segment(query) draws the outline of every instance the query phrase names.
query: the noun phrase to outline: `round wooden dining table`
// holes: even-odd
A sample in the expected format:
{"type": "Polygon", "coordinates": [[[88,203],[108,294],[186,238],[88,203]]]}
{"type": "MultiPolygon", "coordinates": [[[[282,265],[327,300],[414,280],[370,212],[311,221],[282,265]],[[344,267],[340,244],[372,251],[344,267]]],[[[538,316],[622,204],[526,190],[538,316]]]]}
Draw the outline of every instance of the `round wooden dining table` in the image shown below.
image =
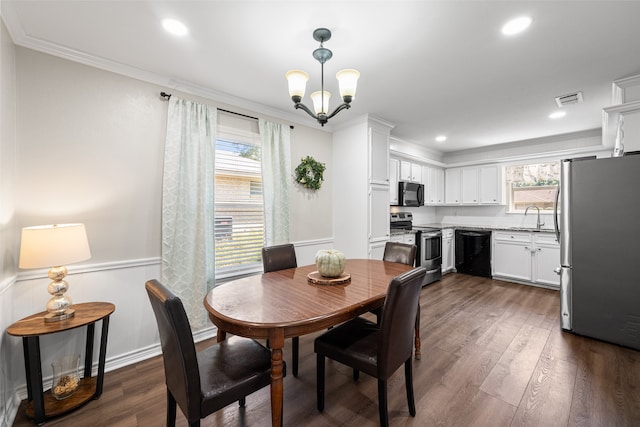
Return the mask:
{"type": "Polygon", "coordinates": [[[204,303],[211,321],[218,327],[218,341],[224,340],[227,333],[255,339],[268,339],[271,351],[271,398],[272,426],[282,426],[283,406],[283,350],[285,338],[300,336],[325,329],[351,319],[383,305],[389,283],[396,276],[412,269],[409,265],[368,259],[348,259],[344,271],[350,275],[350,282],[335,285],[313,284],[307,276],[317,270],[315,265],[304,266],[251,276],[228,282],[214,288],[205,296],[204,303]]]}

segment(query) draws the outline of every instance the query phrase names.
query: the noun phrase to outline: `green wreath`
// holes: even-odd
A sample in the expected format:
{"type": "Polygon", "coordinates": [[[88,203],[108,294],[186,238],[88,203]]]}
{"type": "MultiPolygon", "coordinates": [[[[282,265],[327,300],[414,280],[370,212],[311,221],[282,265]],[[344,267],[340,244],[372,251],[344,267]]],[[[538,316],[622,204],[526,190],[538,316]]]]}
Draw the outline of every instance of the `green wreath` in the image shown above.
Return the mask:
{"type": "Polygon", "coordinates": [[[324,181],[323,174],[326,168],[324,164],[317,161],[313,158],[309,156],[301,159],[301,163],[295,168],[295,181],[305,187],[315,191],[320,189],[323,181],[324,181]]]}

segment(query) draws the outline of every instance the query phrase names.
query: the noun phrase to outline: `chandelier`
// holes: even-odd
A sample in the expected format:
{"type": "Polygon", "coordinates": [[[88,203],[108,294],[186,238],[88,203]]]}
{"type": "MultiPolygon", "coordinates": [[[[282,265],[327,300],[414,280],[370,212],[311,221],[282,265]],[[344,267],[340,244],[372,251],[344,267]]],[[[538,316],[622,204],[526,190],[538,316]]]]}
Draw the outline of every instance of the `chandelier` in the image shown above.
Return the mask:
{"type": "Polygon", "coordinates": [[[313,38],[320,43],[320,47],[313,51],[313,56],[321,65],[321,90],[314,92],[310,95],[313,102],[315,114],[306,106],[301,102],[305,92],[306,84],[309,79],[309,74],[301,70],[291,70],[286,73],[286,77],[288,81],[289,93],[296,109],[302,109],[312,117],[318,121],[322,127],[331,118],[344,109],[349,109],[351,103],[355,96],[357,85],[357,81],[360,75],[359,71],[352,69],[345,69],[337,72],[336,77],[338,79],[340,95],[343,101],[334,111],[328,114],[329,106],[330,93],[324,90],[324,63],[332,58],[332,51],[323,47],[323,43],[331,38],[331,30],[324,28],[319,28],[313,31],[313,38]]]}

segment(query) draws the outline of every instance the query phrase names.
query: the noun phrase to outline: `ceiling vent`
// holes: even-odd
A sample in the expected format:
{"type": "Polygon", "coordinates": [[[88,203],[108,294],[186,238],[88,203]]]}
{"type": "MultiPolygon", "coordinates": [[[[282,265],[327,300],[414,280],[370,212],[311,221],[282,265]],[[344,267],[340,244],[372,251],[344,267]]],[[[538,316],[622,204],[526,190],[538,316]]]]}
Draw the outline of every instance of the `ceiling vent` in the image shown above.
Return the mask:
{"type": "Polygon", "coordinates": [[[583,101],[583,95],[581,91],[569,94],[561,96],[556,97],[555,100],[558,106],[559,107],[563,107],[569,105],[580,103],[583,101]]]}

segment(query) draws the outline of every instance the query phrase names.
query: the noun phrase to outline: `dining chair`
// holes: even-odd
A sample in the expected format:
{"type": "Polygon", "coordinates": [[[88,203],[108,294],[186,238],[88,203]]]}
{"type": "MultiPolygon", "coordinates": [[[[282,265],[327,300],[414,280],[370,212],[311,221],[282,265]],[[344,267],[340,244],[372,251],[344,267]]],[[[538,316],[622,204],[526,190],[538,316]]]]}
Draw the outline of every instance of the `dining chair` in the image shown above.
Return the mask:
{"type": "Polygon", "coordinates": [[[176,421],[176,403],[180,408],[191,427],[200,426],[200,420],[235,401],[239,401],[240,406],[244,408],[246,396],[270,384],[271,355],[269,350],[254,340],[234,336],[198,352],[196,350],[190,325],[181,300],[170,290],[156,280],[149,280],[145,285],[158,326],[163,356],[167,394],[167,406],[166,425],[173,427],[176,421]]]}
{"type": "Polygon", "coordinates": [[[413,329],[418,307],[418,296],[427,270],[423,267],[417,267],[392,279],[389,286],[382,312],[382,319],[380,325],[363,318],[358,317],[332,329],[315,339],[314,347],[317,357],[317,407],[319,411],[324,411],[325,377],[325,356],[352,368],[354,380],[358,380],[361,371],[378,379],[378,401],[380,422],[381,426],[388,426],[387,393],[387,381],[403,363],[405,370],[405,383],[410,416],[415,416],[416,412],[413,392],[412,369],[413,329]]]}
{"type": "MultiPolygon", "coordinates": [[[[385,245],[383,256],[383,261],[400,263],[413,266],[415,261],[417,248],[416,245],[388,241],[385,245]]],[[[377,323],[380,324],[382,308],[379,308],[369,311],[376,315],[377,323]]]]}
{"type": "MultiPolygon", "coordinates": [[[[263,269],[265,273],[280,270],[297,267],[297,262],[294,245],[292,244],[283,244],[277,245],[262,247],[262,253],[263,269]]],[[[299,347],[299,337],[292,337],[292,372],[294,377],[297,377],[298,373],[299,347]]]]}
{"type": "Polygon", "coordinates": [[[397,242],[386,242],[383,256],[383,260],[386,261],[400,263],[413,266],[415,262],[417,249],[416,245],[397,242]]]}

